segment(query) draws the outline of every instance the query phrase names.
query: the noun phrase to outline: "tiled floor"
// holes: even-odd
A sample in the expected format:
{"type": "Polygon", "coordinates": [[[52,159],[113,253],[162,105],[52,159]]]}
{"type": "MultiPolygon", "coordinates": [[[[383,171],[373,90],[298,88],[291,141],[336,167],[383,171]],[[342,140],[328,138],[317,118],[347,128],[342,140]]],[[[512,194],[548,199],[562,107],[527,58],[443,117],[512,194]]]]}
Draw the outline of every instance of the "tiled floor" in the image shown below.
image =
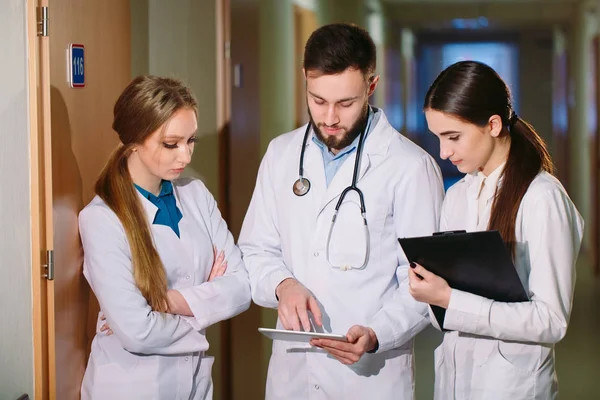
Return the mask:
{"type": "MultiPolygon", "coordinates": [[[[556,346],[557,370],[559,383],[559,394],[561,400],[600,400],[600,278],[594,278],[588,261],[583,255],[578,262],[578,272],[573,310],[566,338],[556,346]]],[[[432,328],[428,328],[418,336],[416,343],[416,358],[417,368],[416,384],[417,400],[428,400],[433,398],[433,350],[441,342],[441,333],[432,328]]]]}

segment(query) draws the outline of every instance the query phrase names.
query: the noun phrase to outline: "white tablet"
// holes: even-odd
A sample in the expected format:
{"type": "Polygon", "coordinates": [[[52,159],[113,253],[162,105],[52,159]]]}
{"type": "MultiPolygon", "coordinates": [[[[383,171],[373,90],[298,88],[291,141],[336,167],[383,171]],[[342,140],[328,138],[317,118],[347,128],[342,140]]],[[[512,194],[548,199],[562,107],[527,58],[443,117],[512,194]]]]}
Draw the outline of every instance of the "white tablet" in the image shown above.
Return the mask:
{"type": "Polygon", "coordinates": [[[312,339],[329,339],[347,342],[346,335],[330,333],[324,333],[310,332],[286,330],[263,328],[259,328],[257,330],[267,337],[273,340],[277,340],[299,342],[303,342],[308,343],[312,339]]]}

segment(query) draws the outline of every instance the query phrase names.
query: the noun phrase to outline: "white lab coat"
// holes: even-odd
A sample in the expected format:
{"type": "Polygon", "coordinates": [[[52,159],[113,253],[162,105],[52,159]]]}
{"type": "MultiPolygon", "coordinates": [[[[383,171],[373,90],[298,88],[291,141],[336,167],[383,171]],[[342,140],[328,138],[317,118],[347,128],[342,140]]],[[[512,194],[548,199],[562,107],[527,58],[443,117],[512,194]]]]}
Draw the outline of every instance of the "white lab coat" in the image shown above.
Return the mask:
{"type": "MultiPolygon", "coordinates": [[[[177,289],[182,293],[194,314],[194,318],[153,312],[136,286],[133,278],[130,248],[120,221],[108,206],[97,196],[80,212],[79,223],[84,252],[84,273],[114,334],[109,336],[99,331],[102,322],[98,320],[98,329],[92,343],[91,353],[82,386],[82,399],[148,400],[153,399],[212,399],[211,369],[214,359],[203,354],[210,347],[205,337],[205,328],[219,321],[227,319],[246,310],[250,302],[250,289],[247,274],[240,254],[212,196],[200,180],[181,179],[172,182],[177,205],[183,215],[179,225],[181,240],[169,226],[151,224],[151,229],[155,244],[166,269],[169,289],[177,289]],[[210,282],[206,282],[213,263],[213,244],[220,250],[224,250],[228,266],[226,274],[210,282]]],[[[149,221],[153,221],[158,208],[138,193],[139,197],[149,221]]]]}
{"type": "MultiPolygon", "coordinates": [[[[531,183],[520,205],[516,221],[516,249],[515,266],[531,301],[523,303],[507,303],[495,302],[479,296],[453,289],[444,321],[444,328],[452,331],[445,333],[442,344],[435,350],[436,377],[435,400],[457,399],[484,400],[548,400],[557,398],[557,384],[554,366],[554,344],[561,340],[566,333],[571,309],[575,279],[575,265],[583,233],[583,221],[558,179],[543,171],[531,183]]],[[[482,231],[487,229],[495,190],[487,191],[482,217],[477,224],[478,204],[476,197],[481,183],[476,175],[468,175],[450,188],[445,198],[440,225],[441,230],[453,230],[482,231]]],[[[439,327],[432,315],[433,326],[439,327]]]]}
{"type": "MultiPolygon", "coordinates": [[[[268,372],[266,399],[411,399],[413,395],[413,337],[428,324],[427,308],[413,299],[408,292],[407,261],[397,241],[398,237],[430,235],[437,229],[443,195],[441,176],[438,166],[427,153],[392,128],[381,109],[375,126],[366,139],[360,169],[358,187],[363,191],[370,234],[370,259],[365,269],[345,271],[331,268],[326,261],[326,241],[335,205],[343,189],[351,184],[355,160],[354,152],[345,161],[326,188],[323,157],[319,148],[309,137],[304,158],[304,173],[313,186],[305,196],[299,197],[292,192],[292,185],[298,178],[298,166],[305,126],[275,139],[271,142],[259,170],[257,184],[243,226],[239,242],[250,277],[254,303],[264,307],[277,308],[276,287],[285,278],[294,277],[313,293],[322,309],[324,331],[345,334],[355,323],[373,328],[380,342],[377,354],[366,354],[354,366],[345,366],[321,350],[302,343],[274,340],[268,372]]],[[[366,243],[356,194],[351,191],[340,209],[331,241],[331,261],[336,264],[352,263],[359,266],[364,258],[366,243]]],[[[283,328],[279,320],[276,327],[283,328]]]]}

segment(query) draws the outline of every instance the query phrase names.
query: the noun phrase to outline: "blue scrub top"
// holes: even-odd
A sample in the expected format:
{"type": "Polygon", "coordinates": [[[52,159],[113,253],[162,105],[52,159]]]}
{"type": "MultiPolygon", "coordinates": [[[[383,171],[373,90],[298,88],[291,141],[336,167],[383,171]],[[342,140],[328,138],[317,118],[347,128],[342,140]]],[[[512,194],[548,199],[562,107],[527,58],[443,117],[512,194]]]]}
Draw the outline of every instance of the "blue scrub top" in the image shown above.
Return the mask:
{"type": "Polygon", "coordinates": [[[176,204],[176,200],[173,191],[173,187],[171,181],[163,180],[161,184],[161,190],[158,196],[155,195],[149,192],[137,185],[135,185],[136,189],[146,198],[155,205],[158,209],[154,219],[153,224],[163,225],[171,227],[177,236],[180,237],[180,234],[178,224],[182,218],[182,214],[176,204]]]}

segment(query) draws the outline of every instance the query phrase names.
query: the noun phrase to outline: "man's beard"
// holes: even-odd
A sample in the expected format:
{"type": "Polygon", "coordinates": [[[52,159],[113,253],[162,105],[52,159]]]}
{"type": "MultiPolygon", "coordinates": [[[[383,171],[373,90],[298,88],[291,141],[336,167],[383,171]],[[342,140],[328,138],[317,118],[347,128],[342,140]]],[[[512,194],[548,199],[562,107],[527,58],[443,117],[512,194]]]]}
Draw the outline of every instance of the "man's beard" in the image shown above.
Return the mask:
{"type": "Polygon", "coordinates": [[[361,115],[358,120],[354,122],[350,129],[340,126],[335,125],[330,127],[336,127],[345,131],[341,137],[335,136],[328,136],[323,134],[320,127],[327,126],[323,123],[316,124],[310,112],[310,108],[308,108],[309,118],[318,139],[330,149],[337,150],[341,150],[347,147],[358,137],[362,130],[366,128],[366,123],[368,116],[368,102],[365,102],[361,115]]]}

